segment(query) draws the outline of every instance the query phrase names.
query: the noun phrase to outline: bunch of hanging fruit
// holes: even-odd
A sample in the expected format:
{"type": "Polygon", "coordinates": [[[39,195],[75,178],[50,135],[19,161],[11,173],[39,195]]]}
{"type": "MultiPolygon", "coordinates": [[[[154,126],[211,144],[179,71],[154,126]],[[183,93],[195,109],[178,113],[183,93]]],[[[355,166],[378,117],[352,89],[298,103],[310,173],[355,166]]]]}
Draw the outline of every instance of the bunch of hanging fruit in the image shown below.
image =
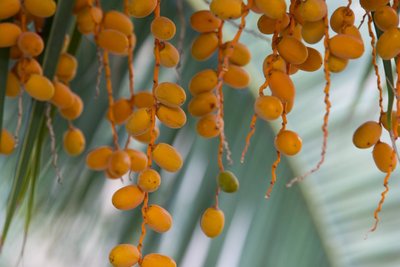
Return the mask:
{"type": "MultiPolygon", "coordinates": [[[[239,188],[239,179],[224,166],[231,161],[231,153],[225,136],[224,113],[224,85],[230,89],[241,90],[248,88],[252,76],[243,67],[251,61],[251,51],[240,39],[246,30],[246,19],[250,13],[260,16],[257,23],[259,34],[271,39],[262,68],[265,80],[259,87],[249,131],[241,160],[243,164],[258,119],[269,122],[280,119],[282,123],[275,139],[276,160],[271,163],[271,180],[265,197],[270,198],[276,179],[276,172],[282,156],[295,156],[302,150],[302,140],[295,131],[287,129],[288,116],[295,105],[296,88],[291,76],[300,71],[313,72],[323,69],[325,81],[324,92],[325,113],[322,124],[323,140],[320,159],[312,169],[287,183],[288,187],[319,170],[325,159],[328,142],[328,125],[331,106],[330,97],[331,75],[346,70],[349,60],[359,59],[365,52],[365,44],[359,31],[366,20],[372,49],[372,63],[376,76],[380,113],[377,119],[363,123],[354,133],[353,144],[360,149],[373,148],[373,159],[378,169],[386,174],[384,181],[385,190],[374,214],[375,222],[370,231],[376,230],[380,212],[388,190],[388,182],[398,160],[396,145],[400,129],[400,53],[399,0],[360,0],[359,4],[366,11],[357,26],[352,0],[335,10],[330,10],[326,0],[210,0],[208,9],[197,11],[190,16],[190,25],[199,34],[192,43],[191,54],[197,61],[216,60],[217,68],[207,68],[194,75],[187,90],[192,96],[188,105],[188,113],[197,118],[196,132],[203,138],[219,138],[219,144],[217,149],[219,173],[216,174],[215,203],[204,211],[199,224],[205,235],[211,238],[217,237],[224,229],[224,212],[217,206],[221,191],[234,194],[239,188]],[[396,81],[381,78],[377,57],[381,57],[386,70],[396,65],[396,81]],[[226,23],[234,24],[238,31],[228,39],[223,35],[226,23]],[[387,110],[384,109],[382,80],[386,81],[389,95],[387,110]],[[383,129],[387,131],[392,140],[390,144],[380,141],[383,129]],[[324,48],[322,52],[312,46],[321,42],[324,48]]],[[[167,210],[156,204],[149,204],[149,198],[161,185],[162,179],[152,163],[169,172],[179,172],[184,162],[177,149],[166,143],[156,142],[160,134],[158,122],[172,129],[182,128],[186,122],[186,113],[181,107],[186,100],[186,90],[175,82],[159,82],[160,68],[178,68],[181,52],[172,43],[177,31],[173,21],[162,15],[160,0],[123,0],[123,10],[103,10],[99,0],[77,0],[70,4],[71,14],[76,16],[76,32],[94,39],[99,65],[96,90],[100,93],[100,78],[104,72],[108,102],[107,119],[109,123],[113,143],[95,148],[86,154],[86,164],[89,169],[103,172],[108,179],[117,179],[137,173],[136,181],[117,190],[111,199],[115,208],[124,211],[141,207],[142,221],[140,228],[141,234],[137,244],[119,244],[112,249],[109,256],[111,264],[116,267],[139,265],[145,267],[172,267],[177,265],[169,256],[154,253],[142,255],[143,242],[148,228],[159,233],[168,232],[174,220],[167,210]],[[133,66],[136,38],[133,20],[151,16],[152,20],[150,27],[154,42],[152,90],[136,92],[134,86],[135,71],[133,66]],[[126,57],[128,63],[130,98],[114,99],[110,57],[115,56],[126,57]],[[122,143],[117,133],[119,127],[125,127],[129,138],[122,143]],[[145,152],[135,149],[131,145],[132,138],[148,147],[145,152]]],[[[46,103],[45,117],[52,144],[52,162],[60,179],[61,175],[57,167],[57,153],[52,122],[55,110],[69,122],[63,140],[64,149],[70,156],[78,156],[86,150],[84,133],[72,124],[83,112],[84,104],[78,93],[73,92],[69,85],[76,75],[78,63],[70,49],[70,38],[65,34],[54,73],[44,73],[42,67],[47,47],[45,28],[60,7],[52,0],[1,0],[0,5],[0,49],[8,49],[10,62],[2,90],[9,100],[18,99],[18,121],[14,134],[3,127],[0,138],[0,154],[11,155],[18,146],[23,113],[22,96],[26,93],[35,101],[46,103]]]]}

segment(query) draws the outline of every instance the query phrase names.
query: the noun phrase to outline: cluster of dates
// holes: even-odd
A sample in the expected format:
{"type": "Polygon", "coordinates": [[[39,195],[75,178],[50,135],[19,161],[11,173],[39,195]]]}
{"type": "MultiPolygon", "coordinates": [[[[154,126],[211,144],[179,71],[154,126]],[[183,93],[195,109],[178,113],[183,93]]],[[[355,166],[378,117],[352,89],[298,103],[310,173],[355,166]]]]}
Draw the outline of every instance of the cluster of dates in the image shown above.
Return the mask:
{"type": "Polygon", "coordinates": [[[168,82],[158,82],[159,67],[173,68],[178,65],[180,58],[178,50],[169,41],[176,35],[176,27],[173,21],[160,15],[160,1],[154,0],[133,0],[124,2],[124,12],[114,10],[103,12],[99,4],[92,1],[83,1],[80,9],[75,8],[78,30],[84,34],[93,34],[96,43],[101,50],[100,63],[104,67],[109,104],[107,118],[110,122],[114,140],[114,146],[103,146],[93,149],[87,154],[86,163],[89,168],[96,171],[103,171],[108,179],[118,179],[133,172],[137,174],[137,179],[135,183],[124,186],[116,191],[111,199],[115,208],[124,211],[135,209],[141,206],[143,220],[142,231],[138,245],[128,244],[119,244],[110,251],[109,258],[111,264],[116,267],[131,266],[138,263],[144,267],[157,266],[173,267],[177,264],[169,257],[161,254],[153,253],[142,256],[142,249],[147,227],[159,233],[167,232],[172,226],[174,220],[167,210],[156,204],[149,204],[149,194],[157,191],[161,184],[162,179],[159,173],[153,166],[153,161],[162,169],[169,172],[177,172],[183,166],[183,159],[179,152],[169,144],[155,142],[160,133],[157,124],[157,119],[167,127],[175,129],[183,127],[186,122],[186,116],[181,107],[186,99],[185,90],[176,83],[168,82]],[[154,46],[155,65],[154,70],[154,84],[151,92],[145,91],[134,93],[133,86],[133,53],[136,43],[136,37],[134,33],[134,25],[131,18],[143,18],[155,14],[150,29],[155,41],[154,46]],[[130,80],[130,97],[114,100],[109,62],[109,54],[128,57],[130,80]],[[120,147],[116,128],[124,125],[129,136],[124,148],[120,147]],[[129,146],[130,137],[147,145],[147,153],[134,149],[129,146]]]}
{"type": "MultiPolygon", "coordinates": [[[[55,77],[46,77],[39,62],[45,47],[44,41],[41,36],[45,19],[54,15],[56,11],[56,3],[51,0],[38,1],[34,0],[23,1],[23,5],[19,0],[9,0],[0,2],[0,20],[7,20],[0,23],[0,48],[10,48],[10,58],[13,65],[8,74],[6,89],[6,96],[10,98],[21,97],[24,92],[37,101],[45,101],[50,103],[57,107],[59,113],[62,117],[70,122],[70,128],[65,132],[63,141],[65,150],[70,156],[75,156],[81,154],[85,147],[85,138],[81,130],[73,126],[71,122],[79,117],[83,110],[83,103],[80,97],[70,89],[69,82],[74,79],[78,65],[76,58],[72,55],[66,52],[68,45],[68,40],[67,38],[63,50],[59,58],[55,77]]],[[[16,141],[19,129],[17,129],[14,137],[7,129],[3,129],[0,148],[0,153],[5,154],[11,154],[16,146],[16,141]]],[[[20,109],[22,109],[21,101],[20,104],[20,109]]]]}

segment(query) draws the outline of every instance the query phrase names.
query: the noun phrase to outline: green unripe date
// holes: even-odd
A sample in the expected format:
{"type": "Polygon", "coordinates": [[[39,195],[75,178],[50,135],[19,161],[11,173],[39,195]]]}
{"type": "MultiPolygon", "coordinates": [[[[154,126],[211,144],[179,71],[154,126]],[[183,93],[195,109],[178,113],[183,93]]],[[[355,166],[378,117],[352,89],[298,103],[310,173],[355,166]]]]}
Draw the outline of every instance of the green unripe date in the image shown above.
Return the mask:
{"type": "Polygon", "coordinates": [[[218,185],[221,189],[223,191],[228,193],[232,193],[236,192],[239,188],[239,182],[237,178],[232,172],[228,171],[220,172],[217,178],[218,185]]]}

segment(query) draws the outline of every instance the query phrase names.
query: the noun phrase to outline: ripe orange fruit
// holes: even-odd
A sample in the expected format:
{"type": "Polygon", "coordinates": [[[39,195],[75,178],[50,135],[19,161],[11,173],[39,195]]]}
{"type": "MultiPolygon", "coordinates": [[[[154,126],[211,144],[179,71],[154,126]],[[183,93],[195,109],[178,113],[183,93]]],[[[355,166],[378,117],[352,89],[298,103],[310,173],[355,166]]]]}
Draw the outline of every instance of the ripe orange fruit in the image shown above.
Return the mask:
{"type": "Polygon", "coordinates": [[[213,13],[208,10],[201,10],[192,14],[190,18],[190,23],[192,28],[196,31],[201,33],[212,32],[217,30],[221,23],[221,19],[217,18],[213,13]]]}
{"type": "MultiPolygon", "coordinates": [[[[398,130],[400,129],[400,125],[397,121],[397,116],[396,111],[392,111],[391,116],[392,123],[391,125],[391,129],[395,129],[393,128],[398,127],[398,130]]],[[[380,122],[383,126],[385,129],[389,131],[389,127],[387,115],[387,112],[384,112],[380,117],[380,122]]]]}
{"type": "Polygon", "coordinates": [[[44,43],[42,38],[37,34],[38,33],[26,31],[28,32],[23,32],[18,38],[17,44],[19,48],[25,55],[35,57],[39,55],[43,52],[44,48],[44,43]]]}
{"type": "Polygon", "coordinates": [[[389,0],[360,0],[360,5],[367,11],[374,11],[381,7],[386,6],[389,2],[389,0]]]}
{"type": "Polygon", "coordinates": [[[328,60],[328,68],[330,72],[337,73],[343,71],[347,66],[349,60],[347,59],[343,59],[330,54],[328,60]]]}
{"type": "Polygon", "coordinates": [[[191,80],[189,84],[189,90],[192,95],[197,95],[202,93],[209,92],[215,89],[217,85],[218,81],[218,77],[216,71],[212,69],[207,69],[196,73],[191,80]]]}
{"type": "Polygon", "coordinates": [[[238,66],[244,66],[248,64],[250,62],[251,58],[251,53],[247,46],[241,43],[236,43],[236,44],[233,49],[231,47],[231,42],[227,42],[223,44],[223,55],[225,56],[227,55],[229,50],[232,50],[229,58],[229,61],[234,64],[238,66]]]}
{"type": "Polygon", "coordinates": [[[217,49],[218,47],[218,38],[216,33],[215,32],[211,32],[209,33],[203,33],[196,37],[192,44],[191,51],[192,56],[197,60],[202,61],[206,60],[212,56],[217,49]]]}
{"type": "Polygon", "coordinates": [[[380,57],[385,60],[390,60],[395,57],[400,53],[400,28],[391,28],[383,33],[378,40],[376,46],[377,52],[380,57]]]}
{"type": "Polygon", "coordinates": [[[41,75],[36,74],[32,74],[29,79],[25,85],[25,89],[28,94],[33,98],[40,101],[46,101],[50,100],[53,96],[55,91],[53,84],[45,77],[41,75]]]}
{"type": "Polygon", "coordinates": [[[144,257],[142,262],[141,267],[175,267],[177,266],[175,261],[171,258],[167,256],[159,254],[151,253],[153,254],[148,254],[144,257]]]}
{"type": "Polygon", "coordinates": [[[228,85],[234,89],[244,89],[248,87],[250,83],[251,79],[251,78],[248,72],[242,67],[232,64],[230,64],[227,71],[226,72],[223,77],[224,83],[228,85]]]}
{"type": "Polygon", "coordinates": [[[173,68],[177,66],[180,60],[180,55],[177,49],[171,43],[167,42],[163,42],[161,45],[160,50],[160,65],[166,68],[173,68]]]}
{"type": "Polygon", "coordinates": [[[10,132],[5,129],[2,129],[1,135],[0,148],[0,154],[9,155],[14,151],[15,147],[15,141],[14,137],[10,132]]]}
{"type": "Polygon", "coordinates": [[[335,56],[344,59],[355,59],[361,57],[364,52],[364,46],[363,41],[353,36],[345,34],[339,34],[332,37],[329,41],[329,48],[331,53],[335,56]]]}
{"type": "Polygon", "coordinates": [[[128,7],[130,15],[137,18],[141,18],[145,17],[149,15],[153,12],[156,7],[157,4],[157,0],[130,0],[128,3],[128,7]]]}
{"type": "Polygon", "coordinates": [[[200,94],[193,97],[189,103],[188,108],[188,112],[193,116],[200,116],[200,117],[208,114],[216,110],[218,106],[218,102],[217,98],[215,94],[211,92],[207,92],[200,94]]]}
{"type": "Polygon", "coordinates": [[[106,13],[103,20],[103,25],[104,29],[112,29],[120,32],[126,35],[127,36],[129,36],[133,34],[134,26],[132,22],[128,16],[121,12],[115,10],[111,10],[106,13]]]}
{"type": "Polygon", "coordinates": [[[323,60],[321,55],[318,50],[315,49],[310,47],[307,47],[308,52],[308,56],[306,60],[306,61],[299,65],[296,65],[296,69],[297,68],[304,71],[311,72],[318,71],[316,70],[320,69],[323,63],[323,60]]]}
{"type": "Polygon", "coordinates": [[[205,138],[212,138],[218,136],[220,132],[220,129],[218,125],[218,118],[219,117],[214,114],[209,114],[204,116],[199,119],[196,125],[196,130],[199,135],[205,138]]]}
{"type": "Polygon", "coordinates": [[[368,121],[359,126],[354,133],[353,138],[353,144],[358,148],[364,149],[367,148],[374,146],[379,140],[382,132],[382,128],[380,124],[376,122],[372,121],[368,121]]]}
{"type": "Polygon", "coordinates": [[[126,122],[133,112],[133,108],[130,103],[130,99],[122,98],[115,101],[113,106],[111,110],[109,109],[107,113],[107,117],[110,121],[111,117],[111,113],[112,113],[114,121],[117,125],[120,125],[126,122]]]}
{"type": "Polygon", "coordinates": [[[205,235],[211,238],[214,238],[221,234],[223,230],[225,221],[224,212],[219,209],[213,208],[215,207],[211,207],[207,209],[206,209],[201,218],[201,223],[200,221],[201,228],[205,235]]]}
{"type": "Polygon", "coordinates": [[[129,118],[126,124],[126,129],[129,134],[133,136],[143,134],[149,130],[151,126],[151,111],[146,108],[140,108],[136,110],[135,110],[129,118]]]}
{"type": "Polygon", "coordinates": [[[280,19],[285,15],[286,9],[287,8],[285,0],[273,0],[275,1],[267,0],[255,0],[255,4],[257,7],[259,9],[265,14],[269,17],[273,19],[280,19]]]}
{"type": "Polygon", "coordinates": [[[242,0],[212,0],[210,4],[210,9],[212,13],[223,20],[235,19],[240,17],[242,13],[242,0]]]}
{"type": "Polygon", "coordinates": [[[129,148],[125,149],[125,150],[128,154],[131,160],[131,165],[130,170],[134,172],[139,172],[144,170],[147,166],[148,160],[147,156],[144,152],[137,150],[129,148]]]}
{"type": "Polygon", "coordinates": [[[82,100],[77,94],[73,93],[73,97],[74,99],[73,103],[70,107],[66,108],[60,108],[59,111],[61,116],[68,120],[74,120],[78,118],[82,113],[84,106],[82,105],[84,105],[82,100]]]}
{"type": "Polygon", "coordinates": [[[152,169],[148,168],[139,173],[138,180],[137,182],[140,189],[145,192],[152,192],[156,191],[159,187],[161,183],[161,178],[158,172],[152,169]]]}
{"type": "Polygon", "coordinates": [[[156,112],[156,115],[159,120],[166,126],[173,129],[181,128],[186,124],[186,120],[187,120],[185,112],[180,108],[172,108],[161,104],[158,108],[156,112]]]}
{"type": "MultiPolygon", "coordinates": [[[[267,16],[268,15],[263,15],[258,19],[257,26],[258,28],[261,33],[268,34],[273,34],[275,30],[276,24],[278,21],[278,19],[274,19],[267,16]]],[[[286,14],[283,16],[277,29],[278,32],[280,32],[288,26],[290,22],[290,18],[288,14],[284,13],[286,14]]]]}
{"type": "Polygon", "coordinates": [[[297,65],[301,64],[306,61],[308,54],[307,48],[306,47],[302,42],[295,38],[294,37],[286,36],[281,39],[277,47],[280,55],[286,62],[297,65]]]}
{"type": "Polygon", "coordinates": [[[374,21],[379,29],[383,30],[381,31],[386,31],[392,28],[397,28],[399,23],[399,18],[397,13],[392,7],[388,6],[385,5],[385,6],[378,8],[374,14],[374,21]]]}
{"type": "Polygon", "coordinates": [[[311,22],[307,21],[303,24],[301,32],[303,38],[306,43],[313,44],[317,43],[324,37],[325,31],[325,25],[324,20],[318,20],[320,21],[311,22]]]}
{"type": "Polygon", "coordinates": [[[2,36],[2,38],[0,38],[0,48],[11,47],[17,44],[17,42],[18,38],[21,33],[21,30],[19,26],[13,23],[3,22],[5,23],[0,23],[0,36],[2,36]]]}
{"type": "Polygon", "coordinates": [[[110,157],[113,152],[112,148],[108,146],[102,146],[92,150],[87,154],[86,159],[86,164],[89,169],[100,171],[105,170],[107,169],[109,160],[110,157]]]}
{"type": "Polygon", "coordinates": [[[257,116],[267,121],[274,120],[278,118],[282,115],[283,110],[283,106],[281,100],[278,98],[274,96],[258,96],[254,104],[254,109],[257,116]]]}
{"type": "Polygon", "coordinates": [[[345,6],[343,6],[336,9],[331,16],[330,21],[330,25],[333,31],[337,32],[335,33],[340,33],[342,29],[342,28],[353,25],[355,20],[355,16],[353,11],[345,6]]]}
{"type": "Polygon", "coordinates": [[[152,93],[144,91],[143,91],[136,93],[134,96],[134,100],[133,100],[135,107],[140,108],[151,108],[154,104],[154,98],[152,93]]]}
{"type": "Polygon", "coordinates": [[[152,152],[153,159],[157,164],[159,166],[163,169],[170,172],[176,172],[182,168],[183,162],[182,156],[180,154],[174,147],[168,144],[164,143],[160,143],[155,146],[155,147],[152,152]]]}
{"type": "Polygon", "coordinates": [[[120,244],[116,246],[110,251],[109,258],[110,263],[115,267],[130,267],[136,264],[139,260],[141,256],[141,255],[137,247],[130,244],[120,244]]]}
{"type": "Polygon", "coordinates": [[[375,164],[379,170],[385,173],[389,172],[389,169],[393,171],[396,167],[397,163],[397,161],[395,153],[393,153],[393,148],[389,145],[383,142],[377,141],[379,142],[375,144],[373,151],[373,157],[375,164]]]}
{"type": "Polygon", "coordinates": [[[74,101],[74,96],[72,92],[69,87],[64,84],[60,82],[55,82],[53,83],[54,87],[54,94],[50,100],[50,102],[59,108],[68,108],[72,106],[74,101]]]}
{"type": "Polygon", "coordinates": [[[321,20],[327,15],[327,5],[325,1],[323,0],[306,0],[308,1],[304,1],[300,2],[299,7],[299,11],[303,20],[313,22],[321,20]]]}
{"type": "Polygon", "coordinates": [[[99,32],[98,36],[97,41],[98,46],[111,53],[118,55],[125,55],[128,53],[129,49],[129,41],[126,35],[123,33],[119,31],[111,29],[103,29],[103,30],[99,32]]]}
{"type": "Polygon", "coordinates": [[[77,156],[81,154],[85,148],[86,143],[85,138],[83,133],[80,129],[76,128],[72,128],[74,129],[69,129],[64,135],[63,139],[63,143],[65,151],[71,156],[77,156]]]}
{"type": "Polygon", "coordinates": [[[288,130],[284,130],[280,132],[276,135],[275,142],[275,148],[280,152],[285,155],[290,156],[296,155],[301,150],[302,146],[302,141],[298,134],[292,131],[288,130]]]}
{"type": "Polygon", "coordinates": [[[172,226],[173,222],[172,217],[167,210],[166,210],[160,206],[156,205],[150,205],[146,211],[145,216],[145,221],[148,226],[153,230],[159,233],[163,233],[168,231],[172,226]]]}
{"type": "Polygon", "coordinates": [[[73,80],[76,74],[78,66],[78,63],[76,59],[73,55],[66,53],[62,53],[60,56],[57,67],[56,71],[56,75],[58,79],[66,83],[70,82],[69,81],[73,80]]]}
{"type": "Polygon", "coordinates": [[[4,0],[0,1],[0,20],[8,19],[9,18],[17,14],[19,11],[21,7],[20,1],[18,0],[4,0]]]}
{"type": "Polygon", "coordinates": [[[272,71],[272,72],[269,78],[269,87],[272,93],[272,95],[280,99],[285,108],[286,105],[285,111],[288,113],[291,111],[294,104],[295,94],[295,88],[293,83],[289,76],[286,73],[278,71],[272,71]]]}
{"type": "Polygon", "coordinates": [[[6,92],[6,96],[11,97],[15,97],[19,95],[21,90],[21,84],[17,76],[11,71],[8,74],[7,79],[6,92]]]}
{"type": "Polygon", "coordinates": [[[168,82],[163,82],[158,85],[155,89],[155,95],[158,101],[163,104],[170,107],[178,107],[180,106],[185,102],[186,98],[186,94],[183,88],[178,85],[179,84],[168,82]]]}
{"type": "Polygon", "coordinates": [[[119,189],[113,194],[112,199],[112,203],[114,207],[120,210],[128,210],[133,209],[140,205],[143,201],[145,194],[137,185],[129,185],[123,187],[119,189]]]}
{"type": "Polygon", "coordinates": [[[24,0],[23,4],[24,4],[25,9],[31,14],[37,17],[42,18],[46,18],[54,15],[56,11],[56,3],[52,0],[24,0]]]}
{"type": "MultiPolygon", "coordinates": [[[[142,134],[134,136],[132,136],[134,139],[140,142],[145,144],[149,144],[151,140],[151,132],[150,130],[142,134]]],[[[160,133],[160,131],[157,125],[156,125],[153,131],[154,139],[154,140],[158,140],[157,139],[160,133]]]]}
{"type": "Polygon", "coordinates": [[[129,171],[131,163],[130,158],[128,153],[122,150],[115,150],[110,156],[108,162],[108,169],[107,169],[110,174],[115,177],[121,177],[129,171]]]}
{"type": "Polygon", "coordinates": [[[168,18],[163,16],[161,16],[154,19],[151,24],[151,31],[154,37],[161,40],[166,41],[170,40],[171,39],[175,36],[176,31],[176,27],[174,22],[168,18]]]}

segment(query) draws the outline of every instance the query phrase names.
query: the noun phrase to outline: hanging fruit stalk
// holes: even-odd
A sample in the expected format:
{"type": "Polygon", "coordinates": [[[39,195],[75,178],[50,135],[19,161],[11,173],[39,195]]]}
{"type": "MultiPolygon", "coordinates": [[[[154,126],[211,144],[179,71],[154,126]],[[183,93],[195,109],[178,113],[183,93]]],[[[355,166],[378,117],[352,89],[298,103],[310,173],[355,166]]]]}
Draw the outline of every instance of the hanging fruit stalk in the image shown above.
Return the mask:
{"type": "Polygon", "coordinates": [[[250,131],[246,138],[246,143],[242,153],[241,161],[243,162],[247,151],[250,145],[251,138],[255,131],[255,124],[258,117],[266,121],[272,121],[282,116],[282,127],[275,140],[275,145],[277,158],[272,165],[271,172],[272,178],[266,194],[266,198],[270,197],[274,185],[276,181],[276,171],[281,159],[281,153],[290,156],[297,154],[301,148],[301,140],[295,132],[291,131],[286,131],[287,120],[286,115],[292,110],[295,97],[295,87],[289,75],[294,74],[299,69],[307,71],[317,71],[323,63],[318,51],[308,48],[302,44],[298,29],[300,25],[295,15],[295,9],[301,4],[296,1],[291,1],[288,15],[286,12],[286,4],[283,2],[276,6],[271,6],[269,2],[260,0],[256,2],[256,6],[261,9],[264,14],[260,18],[258,22],[258,27],[261,33],[268,34],[273,34],[272,41],[272,49],[273,53],[265,58],[263,66],[263,71],[265,78],[265,82],[259,87],[259,94],[254,105],[254,114],[251,120],[250,127],[250,131]],[[265,95],[264,90],[269,87],[271,91],[272,95],[265,95]],[[294,49],[296,53],[289,52],[294,49]]]}
{"type": "MultiPolygon", "coordinates": [[[[351,36],[345,32],[347,24],[343,20],[341,29],[341,33],[330,39],[329,32],[329,24],[327,11],[327,7],[325,1],[322,1],[324,7],[326,8],[319,11],[325,10],[320,14],[323,15],[322,19],[324,23],[324,59],[323,63],[324,67],[324,74],[325,80],[324,95],[325,111],[322,128],[323,136],[323,140],[320,159],[314,168],[313,168],[301,176],[296,177],[287,183],[286,187],[291,187],[295,183],[304,180],[306,177],[319,170],[325,160],[328,138],[328,125],[331,106],[330,97],[330,90],[331,82],[330,78],[329,59],[331,54],[340,58],[345,59],[356,58],[361,56],[364,50],[361,37],[358,37],[359,32],[356,28],[352,27],[355,31],[357,36],[355,37],[351,36]],[[353,51],[341,50],[340,46],[346,44],[353,45],[358,48],[357,52],[353,51]],[[336,44],[334,38],[341,38],[336,44]]],[[[350,9],[351,1],[350,0],[346,10],[350,9]]],[[[350,12],[349,10],[344,12],[350,12]]]]}
{"type": "MultiPolygon", "coordinates": [[[[138,0],[125,2],[125,13],[129,12],[131,16],[138,18],[145,17],[153,13],[154,18],[151,24],[151,31],[154,37],[154,54],[155,64],[153,72],[153,84],[151,93],[142,92],[135,95],[133,89],[133,78],[132,57],[128,56],[129,65],[130,89],[131,98],[127,100],[121,99],[117,109],[113,110],[120,125],[126,122],[126,127],[129,137],[124,150],[130,158],[130,172],[139,172],[136,185],[129,185],[118,190],[113,197],[113,203],[116,208],[123,210],[132,209],[142,205],[141,210],[143,221],[141,225],[141,232],[137,246],[133,246],[138,252],[132,253],[129,258],[134,264],[138,262],[142,267],[151,264],[168,264],[164,266],[176,266],[175,262],[167,256],[159,254],[142,255],[143,244],[148,227],[157,232],[162,233],[168,231],[172,225],[172,218],[168,211],[157,205],[149,205],[149,193],[155,192],[160,187],[162,179],[158,172],[153,168],[153,161],[163,169],[170,172],[176,172],[182,167],[183,161],[181,156],[175,148],[165,143],[155,143],[158,136],[158,129],[156,125],[157,118],[169,128],[180,128],[186,123],[186,117],[180,106],[185,102],[186,96],[184,91],[178,84],[166,82],[159,83],[160,66],[168,68],[175,67],[179,62],[179,55],[173,45],[166,41],[173,38],[176,30],[175,24],[168,18],[161,16],[160,1],[149,1],[138,0]],[[148,145],[146,155],[142,152],[129,148],[129,140],[130,136],[148,145]],[[127,201],[125,200],[130,193],[134,196],[127,201]],[[133,110],[134,106],[139,109],[133,110]]],[[[123,255],[110,251],[110,262],[115,266],[119,266],[114,257],[123,255]]],[[[132,54],[133,48],[128,41],[128,53],[132,54]]],[[[129,40],[133,40],[128,33],[129,40]]],[[[133,34],[130,29],[129,33],[133,34]]]]}
{"type": "MultiPolygon", "coordinates": [[[[274,120],[282,116],[283,121],[281,130],[285,129],[287,123],[286,118],[286,114],[284,110],[284,105],[279,97],[264,95],[264,90],[269,87],[271,73],[274,69],[274,65],[279,60],[283,61],[278,54],[277,46],[279,39],[278,40],[279,31],[283,22],[282,20],[278,19],[273,24],[273,28],[272,47],[273,53],[265,58],[263,69],[264,68],[265,81],[259,88],[259,97],[255,100],[254,109],[255,113],[252,117],[250,124],[250,130],[246,138],[246,142],[245,147],[242,152],[241,162],[243,163],[247,151],[250,145],[251,138],[254,134],[256,129],[256,124],[257,116],[267,121],[274,120]]],[[[272,176],[270,184],[266,194],[266,198],[269,198],[273,187],[276,181],[276,169],[280,161],[280,153],[277,149],[277,158],[273,164],[271,170],[272,176]]],[[[282,71],[286,71],[285,66],[282,71]]],[[[262,32],[266,32],[263,29],[262,32]]]]}
{"type": "Polygon", "coordinates": [[[223,87],[224,83],[234,88],[240,89],[248,86],[249,82],[249,77],[246,71],[240,67],[249,63],[250,57],[250,53],[246,46],[239,43],[241,35],[246,26],[246,18],[253,4],[252,0],[248,1],[247,5],[237,0],[232,1],[229,10],[227,10],[223,1],[215,0],[210,2],[210,11],[205,10],[199,11],[192,15],[191,20],[191,26],[197,31],[201,33],[194,42],[192,46],[192,56],[198,60],[207,60],[218,48],[218,62],[217,71],[210,70],[206,70],[199,73],[192,79],[189,88],[194,97],[189,105],[189,112],[194,116],[202,116],[198,122],[197,127],[197,131],[202,137],[211,138],[218,136],[219,140],[218,153],[218,165],[220,173],[217,178],[217,186],[215,196],[215,203],[213,207],[209,208],[203,213],[201,221],[201,227],[204,233],[209,237],[213,238],[217,236],[222,232],[224,224],[224,214],[219,208],[219,194],[221,189],[229,193],[237,191],[239,184],[238,180],[234,174],[225,170],[223,159],[224,150],[226,150],[227,156],[227,160],[231,162],[231,158],[228,143],[226,140],[224,128],[224,100],[223,87]],[[223,28],[226,20],[240,18],[240,23],[237,31],[233,39],[229,42],[223,43],[223,28]],[[217,114],[212,114],[215,110],[217,114]]]}

